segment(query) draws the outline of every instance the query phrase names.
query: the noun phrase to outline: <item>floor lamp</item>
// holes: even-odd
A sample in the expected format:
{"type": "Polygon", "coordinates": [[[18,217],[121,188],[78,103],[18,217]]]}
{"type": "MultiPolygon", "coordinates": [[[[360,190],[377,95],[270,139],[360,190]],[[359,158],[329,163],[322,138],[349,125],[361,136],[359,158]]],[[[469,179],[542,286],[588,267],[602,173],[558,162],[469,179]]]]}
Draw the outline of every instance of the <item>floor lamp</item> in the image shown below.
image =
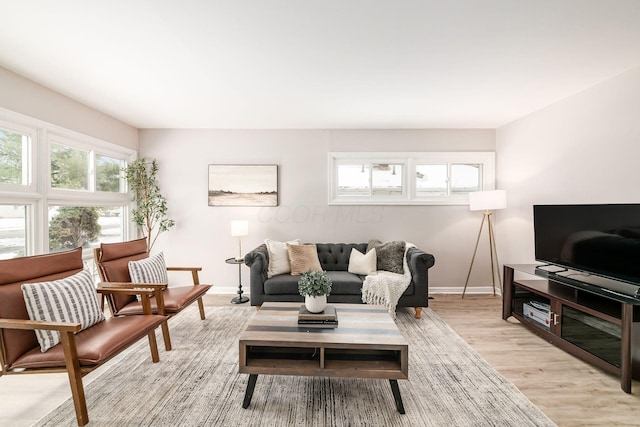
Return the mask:
{"type": "Polygon", "coordinates": [[[498,256],[496,247],[492,217],[493,211],[506,208],[506,192],[503,190],[491,190],[489,191],[479,191],[469,193],[469,206],[471,211],[475,211],[480,210],[484,211],[473,255],[466,280],[462,296],[464,298],[475,259],[480,239],[485,222],[489,223],[488,225],[490,253],[493,291],[493,295],[496,296],[495,276],[497,274],[501,292],[502,292],[502,283],[499,268],[498,256]]]}

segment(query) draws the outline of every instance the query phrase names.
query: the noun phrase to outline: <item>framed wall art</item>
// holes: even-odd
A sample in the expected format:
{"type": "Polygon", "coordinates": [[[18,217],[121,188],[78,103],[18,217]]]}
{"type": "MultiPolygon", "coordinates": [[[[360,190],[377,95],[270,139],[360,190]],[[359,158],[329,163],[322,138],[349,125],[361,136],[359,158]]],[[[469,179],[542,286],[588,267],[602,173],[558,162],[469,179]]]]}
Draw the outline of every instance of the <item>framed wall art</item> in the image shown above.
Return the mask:
{"type": "Polygon", "coordinates": [[[278,206],[278,165],[208,165],[208,206],[278,206]]]}

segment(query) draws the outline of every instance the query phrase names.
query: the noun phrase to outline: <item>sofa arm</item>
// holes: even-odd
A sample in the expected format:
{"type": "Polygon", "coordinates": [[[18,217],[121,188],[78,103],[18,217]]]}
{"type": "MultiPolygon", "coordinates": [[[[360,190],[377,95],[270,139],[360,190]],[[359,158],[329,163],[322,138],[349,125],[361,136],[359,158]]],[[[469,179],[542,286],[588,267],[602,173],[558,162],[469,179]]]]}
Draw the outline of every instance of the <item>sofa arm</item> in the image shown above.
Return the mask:
{"type": "Polygon", "coordinates": [[[407,254],[407,262],[412,276],[412,280],[416,289],[428,289],[428,272],[427,270],[435,264],[435,259],[433,255],[425,252],[423,250],[413,247],[408,249],[407,254]]]}
{"type": "Polygon", "coordinates": [[[245,264],[250,268],[250,300],[252,306],[261,306],[264,301],[264,283],[267,279],[268,261],[269,261],[267,248],[265,244],[262,244],[245,255],[244,260],[245,264]]]}

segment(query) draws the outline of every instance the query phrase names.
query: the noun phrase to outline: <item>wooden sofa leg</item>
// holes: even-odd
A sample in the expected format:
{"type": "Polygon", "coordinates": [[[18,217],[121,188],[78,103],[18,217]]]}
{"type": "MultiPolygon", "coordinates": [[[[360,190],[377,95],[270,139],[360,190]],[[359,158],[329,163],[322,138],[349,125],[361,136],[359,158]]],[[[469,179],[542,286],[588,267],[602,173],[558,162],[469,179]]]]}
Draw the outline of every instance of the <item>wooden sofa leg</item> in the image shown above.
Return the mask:
{"type": "Polygon", "coordinates": [[[420,319],[421,319],[422,307],[415,307],[415,318],[420,319]]]}
{"type": "Polygon", "coordinates": [[[82,375],[80,366],[73,332],[61,331],[61,343],[63,347],[66,368],[68,375],[78,426],[85,426],[89,421],[82,379],[82,375]]]}
{"type": "Polygon", "coordinates": [[[168,319],[161,324],[162,333],[166,351],[170,351],[172,348],[171,340],[169,330],[168,323],[168,319]]]}
{"type": "Polygon", "coordinates": [[[205,320],[206,317],[205,316],[204,306],[203,301],[201,296],[198,300],[197,299],[200,315],[201,320],[205,320]]]}

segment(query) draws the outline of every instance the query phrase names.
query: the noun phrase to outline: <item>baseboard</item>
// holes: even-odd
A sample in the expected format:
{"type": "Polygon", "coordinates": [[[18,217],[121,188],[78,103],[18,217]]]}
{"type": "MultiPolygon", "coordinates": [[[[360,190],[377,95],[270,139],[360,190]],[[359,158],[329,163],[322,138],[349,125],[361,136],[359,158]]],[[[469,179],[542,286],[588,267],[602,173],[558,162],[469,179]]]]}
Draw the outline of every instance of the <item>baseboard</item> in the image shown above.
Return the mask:
{"type": "MultiPolygon", "coordinates": [[[[229,295],[233,294],[237,294],[238,290],[237,286],[234,287],[230,286],[226,287],[220,286],[214,286],[206,293],[213,294],[218,294],[222,295],[229,294],[229,295]]],[[[248,291],[245,291],[244,286],[243,287],[243,296],[249,296],[249,295],[248,291]]]]}

